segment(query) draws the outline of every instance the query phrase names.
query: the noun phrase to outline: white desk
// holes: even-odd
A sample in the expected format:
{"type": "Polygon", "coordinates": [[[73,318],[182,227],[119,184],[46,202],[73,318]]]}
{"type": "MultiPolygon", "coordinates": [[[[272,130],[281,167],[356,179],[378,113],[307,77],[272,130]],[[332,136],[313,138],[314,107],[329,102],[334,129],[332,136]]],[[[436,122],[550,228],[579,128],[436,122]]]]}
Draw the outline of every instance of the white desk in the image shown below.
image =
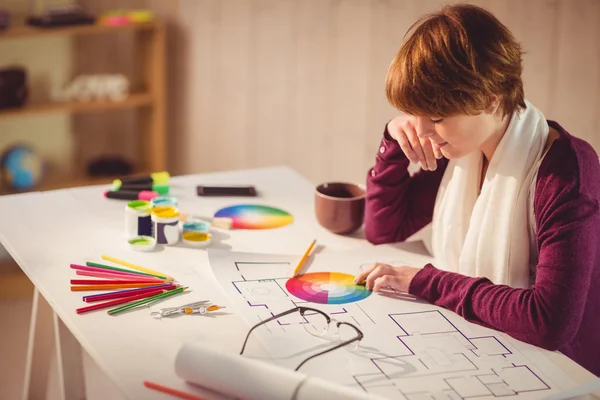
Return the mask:
{"type": "MultiPolygon", "coordinates": [[[[228,305],[229,301],[216,285],[204,250],[187,248],[182,245],[166,247],[160,252],[140,253],[129,250],[124,241],[124,202],[102,198],[103,187],[89,187],[47,192],[0,197],[0,207],[3,211],[0,221],[0,240],[30,279],[43,297],[34,303],[40,309],[33,313],[32,322],[37,322],[30,336],[30,359],[48,360],[33,345],[49,336],[39,326],[55,326],[58,355],[58,379],[62,393],[67,399],[82,392],[80,358],[69,331],[101,370],[118,386],[125,398],[162,399],[166,396],[142,387],[143,380],[151,380],[189,391],[188,387],[174,374],[174,359],[183,341],[193,339],[216,343],[238,351],[248,328],[236,314],[213,318],[179,318],[172,320],[154,320],[143,310],[112,317],[101,311],[77,316],[75,309],[82,306],[81,293],[69,291],[69,280],[76,276],[68,264],[101,261],[100,256],[106,254],[170,274],[205,298],[228,305]],[[43,299],[51,306],[50,316],[47,308],[43,299]],[[183,320],[186,329],[179,329],[183,320]]],[[[209,216],[221,207],[246,201],[262,202],[288,210],[296,219],[292,225],[273,231],[221,231],[211,246],[241,251],[289,254],[301,254],[313,238],[330,250],[340,250],[372,247],[360,235],[345,237],[331,234],[319,226],[314,216],[312,184],[289,168],[278,167],[262,169],[177,177],[172,180],[172,195],[178,198],[180,210],[185,213],[209,216]],[[204,198],[196,196],[195,187],[199,184],[252,184],[257,187],[260,197],[251,199],[229,198],[204,198]]],[[[592,375],[562,355],[557,355],[556,360],[577,382],[592,380],[592,375]]],[[[31,369],[31,375],[26,384],[33,398],[41,389],[45,373],[31,369]]],[[[187,301],[189,294],[172,300],[176,304],[187,301]]]]}

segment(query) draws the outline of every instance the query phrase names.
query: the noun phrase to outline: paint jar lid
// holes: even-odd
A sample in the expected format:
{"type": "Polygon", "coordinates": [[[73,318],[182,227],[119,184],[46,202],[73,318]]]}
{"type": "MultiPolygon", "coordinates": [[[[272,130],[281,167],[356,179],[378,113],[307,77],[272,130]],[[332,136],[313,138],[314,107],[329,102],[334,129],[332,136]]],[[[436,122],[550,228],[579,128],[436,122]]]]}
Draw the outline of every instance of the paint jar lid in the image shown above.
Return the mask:
{"type": "Polygon", "coordinates": [[[143,200],[132,200],[127,203],[127,207],[136,211],[143,212],[149,212],[152,207],[151,203],[147,201],[143,200]]]}
{"type": "Polygon", "coordinates": [[[183,233],[182,238],[183,242],[190,246],[197,247],[202,247],[206,246],[210,243],[212,239],[212,235],[205,232],[189,231],[183,233]]]}
{"type": "Polygon", "coordinates": [[[157,242],[156,239],[150,236],[138,236],[128,240],[129,247],[133,250],[136,251],[144,252],[153,250],[155,247],[157,242]]]}
{"type": "Polygon", "coordinates": [[[159,196],[151,200],[151,203],[153,207],[164,206],[177,206],[178,203],[176,198],[171,196],[159,196]]]}
{"type": "Polygon", "coordinates": [[[179,217],[179,212],[177,208],[172,206],[157,206],[152,208],[150,212],[154,216],[158,218],[175,218],[179,217]]]}
{"type": "Polygon", "coordinates": [[[208,222],[202,221],[188,221],[184,223],[182,228],[184,232],[208,232],[210,228],[210,224],[208,222]]]}

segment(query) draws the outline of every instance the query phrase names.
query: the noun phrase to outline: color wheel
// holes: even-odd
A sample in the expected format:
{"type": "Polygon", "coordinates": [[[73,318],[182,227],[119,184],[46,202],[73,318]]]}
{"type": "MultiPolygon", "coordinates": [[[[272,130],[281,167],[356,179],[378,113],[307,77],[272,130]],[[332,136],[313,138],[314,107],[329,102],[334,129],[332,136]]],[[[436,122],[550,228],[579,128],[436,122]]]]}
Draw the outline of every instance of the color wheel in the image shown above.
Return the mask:
{"type": "Polygon", "coordinates": [[[286,283],[286,288],[290,294],[300,299],[310,302],[322,304],[343,304],[350,303],[362,300],[368,297],[372,292],[368,290],[362,285],[357,285],[353,283],[354,276],[348,274],[333,272],[317,272],[299,275],[289,279],[286,283]]]}
{"type": "Polygon", "coordinates": [[[232,228],[237,229],[270,229],[284,226],[293,222],[293,218],[287,211],[272,207],[260,205],[236,205],[218,210],[214,217],[217,218],[232,218],[232,228]]]}

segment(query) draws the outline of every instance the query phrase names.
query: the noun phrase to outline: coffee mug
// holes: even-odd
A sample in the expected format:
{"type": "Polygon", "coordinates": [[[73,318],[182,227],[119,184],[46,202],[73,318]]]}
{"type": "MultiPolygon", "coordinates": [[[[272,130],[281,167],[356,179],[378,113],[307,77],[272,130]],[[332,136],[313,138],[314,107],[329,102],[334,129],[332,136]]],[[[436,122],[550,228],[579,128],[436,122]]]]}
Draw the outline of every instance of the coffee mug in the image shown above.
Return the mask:
{"type": "Polygon", "coordinates": [[[354,232],[360,228],[363,224],[366,192],[364,187],[354,184],[342,182],[333,182],[321,184],[317,186],[315,192],[315,211],[317,219],[320,225],[332,232],[338,234],[349,234],[354,232]]]}

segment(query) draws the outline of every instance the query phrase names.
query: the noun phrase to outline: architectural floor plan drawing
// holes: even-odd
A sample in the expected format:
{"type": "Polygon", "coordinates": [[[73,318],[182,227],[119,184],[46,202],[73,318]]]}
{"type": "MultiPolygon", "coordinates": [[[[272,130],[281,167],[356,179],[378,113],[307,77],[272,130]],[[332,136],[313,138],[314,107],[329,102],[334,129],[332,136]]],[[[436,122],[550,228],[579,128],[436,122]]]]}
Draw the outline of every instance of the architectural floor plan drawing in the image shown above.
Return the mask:
{"type": "Polygon", "coordinates": [[[398,326],[397,338],[405,354],[371,359],[373,372],[367,372],[353,376],[364,390],[392,396],[400,392],[408,399],[467,399],[477,397],[502,397],[530,393],[545,394],[551,387],[529,367],[518,363],[518,357],[512,362],[513,352],[494,335],[468,337],[462,332],[438,310],[390,314],[388,315],[398,326]],[[428,387],[424,393],[419,387],[428,387]]]}
{"type": "MultiPolygon", "coordinates": [[[[393,265],[420,265],[424,260],[398,250],[339,254],[329,253],[315,256],[309,267],[299,277],[291,278],[299,257],[277,255],[242,253],[210,250],[209,258],[215,276],[246,321],[249,327],[278,313],[301,305],[326,312],[333,320],[350,322],[365,335],[357,349],[346,347],[313,359],[303,365],[300,371],[322,377],[387,398],[413,400],[428,399],[443,400],[512,398],[535,399],[544,397],[575,385],[568,376],[549,360],[545,351],[515,340],[506,335],[468,322],[451,312],[402,294],[377,295],[351,283],[354,275],[375,262],[388,262],[393,265]]],[[[292,369],[309,356],[336,344],[342,336],[347,337],[348,332],[337,331],[334,322],[322,337],[310,334],[326,325],[321,314],[308,312],[303,317],[296,312],[264,325],[253,332],[254,338],[268,350],[272,362],[292,369]]]]}

